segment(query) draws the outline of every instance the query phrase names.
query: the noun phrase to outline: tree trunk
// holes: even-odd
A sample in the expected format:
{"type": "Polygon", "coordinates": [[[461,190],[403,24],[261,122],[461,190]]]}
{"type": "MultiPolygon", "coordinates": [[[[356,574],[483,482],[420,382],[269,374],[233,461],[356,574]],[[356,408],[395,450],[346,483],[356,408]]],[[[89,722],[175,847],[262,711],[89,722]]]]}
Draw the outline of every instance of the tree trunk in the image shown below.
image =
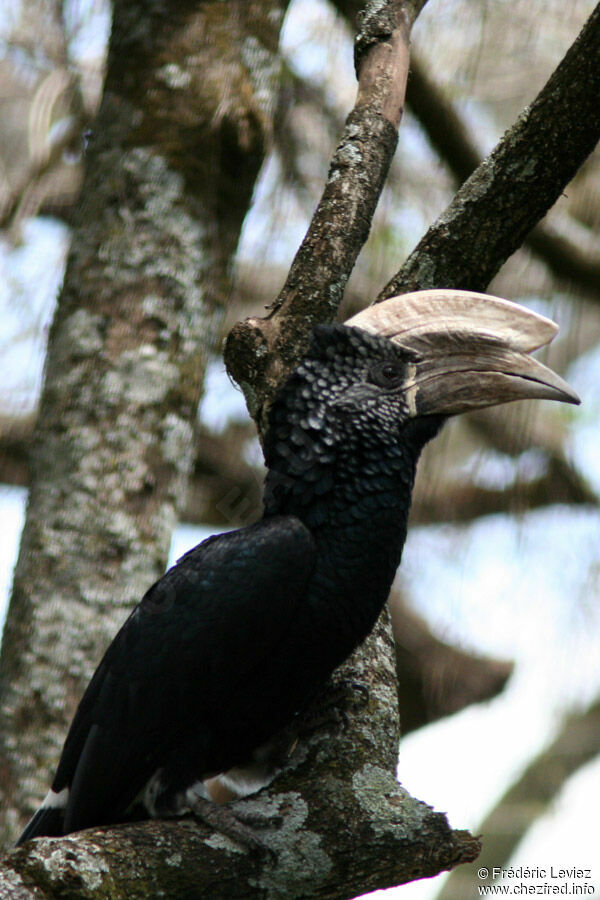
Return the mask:
{"type": "Polygon", "coordinates": [[[229,266],[269,137],[278,63],[277,47],[284,2],[209,2],[157,4],[116,0],[104,96],[89,148],[86,173],[65,280],[49,337],[45,379],[31,461],[30,495],[3,644],[0,690],[0,789],[4,815],[3,838],[11,841],[46,792],[74,709],[105,647],[135,601],[164,570],[170,540],[192,462],[194,428],[206,357],[217,337],[228,292],[229,266]]]}

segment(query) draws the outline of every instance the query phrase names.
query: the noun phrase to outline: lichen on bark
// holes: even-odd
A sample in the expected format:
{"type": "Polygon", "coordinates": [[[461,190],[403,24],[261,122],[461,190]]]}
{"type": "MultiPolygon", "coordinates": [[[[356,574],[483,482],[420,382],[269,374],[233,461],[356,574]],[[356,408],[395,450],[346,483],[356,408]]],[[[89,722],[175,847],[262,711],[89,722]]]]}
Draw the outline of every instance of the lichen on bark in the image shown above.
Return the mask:
{"type": "Polygon", "coordinates": [[[134,602],[164,569],[169,544],[193,460],[193,437],[205,363],[217,340],[227,297],[232,257],[270,134],[278,60],[278,35],[285,4],[228,2],[147,4],[116,1],[104,96],[87,152],[86,172],[65,279],[49,336],[45,378],[32,454],[30,496],[4,639],[0,683],[0,790],[5,811],[2,836],[9,841],[46,793],[75,706],[102,653],[134,602]]]}

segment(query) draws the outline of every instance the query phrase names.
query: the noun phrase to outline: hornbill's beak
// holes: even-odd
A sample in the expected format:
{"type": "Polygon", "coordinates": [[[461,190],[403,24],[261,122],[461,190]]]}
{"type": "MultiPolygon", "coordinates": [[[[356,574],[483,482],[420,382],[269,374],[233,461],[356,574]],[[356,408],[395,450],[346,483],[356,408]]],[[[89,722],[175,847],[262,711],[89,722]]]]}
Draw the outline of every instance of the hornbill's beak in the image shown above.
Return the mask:
{"type": "Polygon", "coordinates": [[[363,310],[344,323],[388,338],[408,351],[413,360],[409,365],[407,395],[411,415],[443,414],[450,415],[525,398],[543,398],[578,404],[581,400],[565,381],[544,365],[527,354],[549,343],[558,331],[557,325],[547,318],[509,301],[491,296],[465,291],[439,289],[416,292],[394,297],[363,310]]]}

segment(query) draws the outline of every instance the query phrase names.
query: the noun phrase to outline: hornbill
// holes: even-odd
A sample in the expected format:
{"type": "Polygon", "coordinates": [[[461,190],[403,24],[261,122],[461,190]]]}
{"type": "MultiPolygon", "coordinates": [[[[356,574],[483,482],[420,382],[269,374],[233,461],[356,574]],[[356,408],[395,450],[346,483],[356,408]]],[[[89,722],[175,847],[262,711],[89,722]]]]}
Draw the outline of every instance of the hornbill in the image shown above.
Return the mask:
{"type": "Polygon", "coordinates": [[[61,835],[94,825],[118,823],[133,817],[163,817],[191,812],[205,818],[209,806],[206,779],[260,760],[264,747],[302,711],[331,673],[369,634],[385,602],[401,557],[417,460],[425,443],[434,437],[447,417],[470,410],[524,398],[546,398],[578,404],[579,398],[561,378],[527,354],[550,341],[557,329],[551,321],[506,300],[468,292],[435,290],[403,295],[366,309],[342,325],[316,326],[307,354],[288,379],[271,407],[265,442],[266,476],[263,517],[253,525],[209,538],[188,552],[148,590],[109,646],[81,700],[66,739],[51,790],[18,841],[41,835],[61,835]]]}

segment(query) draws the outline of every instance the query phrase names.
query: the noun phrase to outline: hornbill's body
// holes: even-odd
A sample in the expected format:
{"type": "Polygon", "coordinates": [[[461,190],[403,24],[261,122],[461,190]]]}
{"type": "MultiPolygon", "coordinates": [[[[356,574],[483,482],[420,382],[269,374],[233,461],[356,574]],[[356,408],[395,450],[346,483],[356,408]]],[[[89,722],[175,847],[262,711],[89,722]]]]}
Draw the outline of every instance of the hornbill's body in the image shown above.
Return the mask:
{"type": "Polygon", "coordinates": [[[506,302],[459,292],[426,292],[389,301],[364,312],[346,325],[317,327],[307,356],[287,382],[273,406],[264,450],[268,469],[264,517],[254,525],[211,538],[189,552],[150,589],[111,643],[82,699],[68,735],[51,791],[19,840],[45,834],[62,834],[93,825],[125,821],[136,804],[148,815],[173,815],[194,808],[205,778],[244,763],[303,708],[328,676],[369,633],[386,599],[401,556],[416,464],[420,451],[449,414],[522,397],[543,397],[578,402],[568,385],[526,354],[554,336],[553,323],[506,302]]]}

